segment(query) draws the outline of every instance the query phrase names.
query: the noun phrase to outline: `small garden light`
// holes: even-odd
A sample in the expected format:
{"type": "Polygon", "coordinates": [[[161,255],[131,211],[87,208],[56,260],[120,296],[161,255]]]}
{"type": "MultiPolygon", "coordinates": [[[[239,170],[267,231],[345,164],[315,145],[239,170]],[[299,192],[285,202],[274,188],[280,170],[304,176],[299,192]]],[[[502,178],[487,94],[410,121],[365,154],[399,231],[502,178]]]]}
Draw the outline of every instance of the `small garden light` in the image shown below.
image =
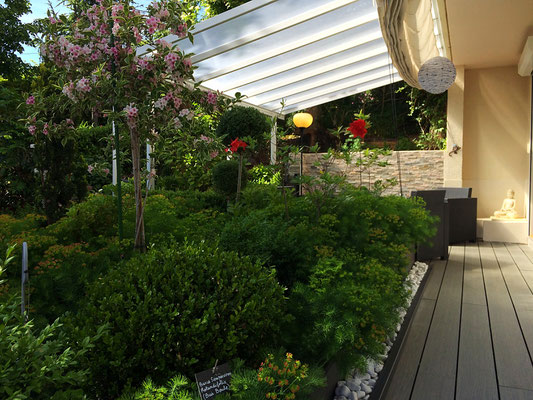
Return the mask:
{"type": "MultiPolygon", "coordinates": [[[[300,176],[300,180],[303,173],[303,133],[304,129],[309,127],[313,123],[313,118],[311,114],[301,112],[303,113],[296,113],[293,117],[293,121],[296,127],[300,129],[300,172],[299,170],[300,176]]],[[[299,193],[300,197],[303,194],[302,189],[302,185],[300,182],[299,189],[299,193]]]]}

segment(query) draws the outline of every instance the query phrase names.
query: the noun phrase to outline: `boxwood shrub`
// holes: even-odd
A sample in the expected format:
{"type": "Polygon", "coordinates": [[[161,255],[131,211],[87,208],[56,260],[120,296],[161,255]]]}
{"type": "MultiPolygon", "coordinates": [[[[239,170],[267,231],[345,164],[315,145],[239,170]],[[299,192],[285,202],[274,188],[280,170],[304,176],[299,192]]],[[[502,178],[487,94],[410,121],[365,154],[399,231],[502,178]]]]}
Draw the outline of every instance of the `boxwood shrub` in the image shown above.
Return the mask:
{"type": "Polygon", "coordinates": [[[221,362],[237,357],[255,362],[260,348],[271,341],[284,315],[284,289],[277,283],[275,272],[233,252],[225,252],[204,243],[179,245],[173,248],[153,249],[148,253],[134,258],[116,267],[90,290],[85,307],[70,320],[71,329],[81,337],[93,335],[98,326],[108,323],[111,327],[90,353],[87,362],[91,371],[93,383],[89,389],[99,398],[115,398],[125,389],[140,385],[146,377],[150,377],[158,384],[163,384],[177,372],[191,378],[193,374],[213,366],[217,359],[221,362]]]}

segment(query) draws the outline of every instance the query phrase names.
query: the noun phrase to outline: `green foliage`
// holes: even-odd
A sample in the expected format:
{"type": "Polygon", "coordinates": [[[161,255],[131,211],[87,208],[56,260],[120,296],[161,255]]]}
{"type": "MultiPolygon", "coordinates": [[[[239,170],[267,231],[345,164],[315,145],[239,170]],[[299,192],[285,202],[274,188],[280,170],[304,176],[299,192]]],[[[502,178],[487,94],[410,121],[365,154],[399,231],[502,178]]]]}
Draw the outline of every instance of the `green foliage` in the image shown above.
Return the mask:
{"type": "Polygon", "coordinates": [[[250,182],[263,185],[281,185],[281,174],[278,167],[275,165],[269,165],[259,164],[250,169],[249,173],[250,177],[250,182]]]}
{"type": "Polygon", "coordinates": [[[18,107],[23,100],[22,91],[29,86],[29,79],[23,79],[12,81],[3,81],[0,77],[0,212],[17,212],[22,209],[35,205],[35,193],[38,184],[34,171],[34,166],[31,145],[33,141],[27,130],[19,120],[24,115],[18,107]]]}
{"type": "Polygon", "coordinates": [[[417,146],[415,142],[413,142],[410,138],[406,137],[402,137],[398,139],[395,149],[397,151],[401,151],[416,150],[417,146]]]}
{"type": "Polygon", "coordinates": [[[266,399],[309,399],[309,395],[317,388],[323,386],[325,382],[322,368],[310,367],[306,364],[302,364],[299,360],[295,360],[291,353],[283,354],[280,350],[276,353],[270,353],[262,363],[258,370],[254,370],[238,368],[232,375],[231,385],[232,393],[231,399],[249,400],[266,399]]]}
{"type": "MultiPolygon", "coordinates": [[[[237,188],[239,165],[239,160],[224,160],[216,164],[212,171],[213,179],[213,186],[216,191],[229,199],[234,197],[237,193],[237,188]]],[[[248,178],[247,170],[243,167],[241,182],[241,190],[245,188],[248,178]]]]}
{"type": "MultiPolygon", "coordinates": [[[[68,312],[77,312],[84,301],[86,292],[96,279],[105,274],[111,266],[121,261],[123,251],[117,240],[109,240],[105,246],[95,251],[91,251],[86,243],[75,243],[67,245],[53,245],[48,248],[39,262],[31,271],[32,277],[32,308],[34,309],[36,324],[48,323],[68,312]]],[[[122,247],[128,247],[123,242],[122,247]]]]}
{"type": "MultiPolygon", "coordinates": [[[[111,157],[112,151],[114,147],[114,141],[110,125],[98,126],[82,123],[76,130],[78,151],[82,154],[85,162],[88,166],[86,175],[88,184],[92,191],[98,191],[105,185],[109,184],[112,178],[111,173],[112,168],[111,157]]],[[[129,171],[129,160],[131,157],[126,135],[121,135],[122,139],[120,143],[121,155],[120,153],[122,171],[129,171]]],[[[125,128],[117,123],[116,128],[119,132],[123,131],[125,128]]]]}
{"type": "Polygon", "coordinates": [[[269,132],[270,126],[265,115],[261,114],[257,109],[249,107],[235,106],[224,113],[220,119],[216,132],[217,136],[222,137],[225,144],[228,145],[237,137],[245,141],[250,144],[256,143],[258,149],[266,147],[265,133],[269,132]]]}
{"type": "MultiPolygon", "coordinates": [[[[79,362],[92,345],[90,338],[81,338],[77,351],[72,349],[61,329],[61,324],[57,321],[40,331],[35,332],[32,322],[25,322],[20,314],[20,297],[14,297],[0,303],[0,320],[2,324],[0,328],[0,398],[12,400],[26,399],[45,400],[51,399],[58,400],[85,399],[81,386],[86,382],[88,371],[80,367],[79,362]]],[[[3,268],[7,265],[13,246],[8,251],[8,257],[0,266],[0,278],[3,268]]],[[[97,335],[101,334],[105,328],[97,330],[97,335]]]]}
{"type": "Polygon", "coordinates": [[[237,356],[251,358],[264,343],[272,341],[284,307],[283,288],[278,285],[274,272],[237,255],[200,243],[158,250],[154,249],[113,269],[104,278],[97,281],[90,290],[84,309],[73,318],[71,325],[79,328],[78,336],[92,335],[99,325],[110,323],[110,329],[95,346],[88,359],[93,384],[90,390],[105,398],[117,395],[126,387],[138,385],[149,375],[158,383],[168,380],[172,374],[181,373],[189,377],[195,372],[213,366],[216,359],[230,359],[237,356]]]}
{"type": "Polygon", "coordinates": [[[323,364],[334,357],[344,369],[353,366],[354,361],[363,357],[375,357],[383,351],[384,341],[388,335],[392,333],[398,321],[397,308],[404,305],[407,293],[402,284],[403,276],[375,260],[362,258],[355,253],[349,251],[338,253],[334,256],[322,257],[313,270],[309,285],[297,284],[290,297],[290,310],[295,319],[288,328],[288,344],[306,359],[311,359],[323,364]]]}
{"type": "Polygon", "coordinates": [[[33,214],[28,214],[22,218],[18,218],[5,214],[0,214],[0,245],[8,244],[7,243],[9,239],[23,232],[35,231],[37,229],[43,226],[46,220],[44,216],[33,214]]]}
{"type": "Polygon", "coordinates": [[[199,399],[198,395],[192,394],[189,389],[191,385],[187,378],[181,375],[177,375],[171,379],[165,386],[158,386],[149,378],[144,381],[142,388],[138,390],[133,394],[129,395],[127,394],[121,396],[119,400],[194,400],[199,399]]]}
{"type": "Polygon", "coordinates": [[[60,242],[65,244],[86,242],[91,243],[97,238],[101,236],[106,237],[111,237],[117,235],[116,198],[108,195],[98,194],[91,194],[86,201],[74,205],[68,210],[67,215],[48,228],[49,232],[58,238],[60,242]]]}
{"type": "Polygon", "coordinates": [[[446,147],[446,138],[442,136],[442,134],[435,132],[432,131],[428,132],[421,132],[418,138],[414,141],[418,149],[423,150],[444,150],[446,147]]]}
{"type": "Polygon", "coordinates": [[[201,0],[200,3],[202,6],[206,7],[206,11],[209,16],[217,15],[243,4],[247,3],[250,0],[201,0]]]}
{"type": "Polygon", "coordinates": [[[30,13],[30,2],[27,0],[4,0],[0,6],[0,27],[2,34],[0,37],[0,76],[8,77],[15,76],[27,67],[17,54],[23,52],[23,44],[29,44],[30,38],[27,24],[22,23],[20,19],[24,14],[30,13]]]}
{"type": "Polygon", "coordinates": [[[317,224],[308,217],[313,214],[311,206],[305,199],[290,199],[291,220],[283,219],[281,197],[278,192],[276,196],[268,196],[273,202],[264,209],[256,209],[244,208],[225,225],[220,237],[220,246],[226,249],[234,249],[243,254],[266,263],[275,267],[278,272],[278,278],[282,284],[291,287],[297,281],[307,281],[311,268],[316,261],[317,248],[327,245],[331,246],[335,244],[336,233],[330,229],[328,216],[322,216],[317,224]]]}
{"type": "Polygon", "coordinates": [[[73,201],[80,201],[84,199],[87,193],[87,182],[86,178],[87,166],[77,151],[77,146],[74,139],[61,139],[53,137],[48,140],[36,144],[37,164],[40,170],[41,184],[39,190],[43,203],[44,211],[50,223],[59,219],[66,211],[73,201]]]}

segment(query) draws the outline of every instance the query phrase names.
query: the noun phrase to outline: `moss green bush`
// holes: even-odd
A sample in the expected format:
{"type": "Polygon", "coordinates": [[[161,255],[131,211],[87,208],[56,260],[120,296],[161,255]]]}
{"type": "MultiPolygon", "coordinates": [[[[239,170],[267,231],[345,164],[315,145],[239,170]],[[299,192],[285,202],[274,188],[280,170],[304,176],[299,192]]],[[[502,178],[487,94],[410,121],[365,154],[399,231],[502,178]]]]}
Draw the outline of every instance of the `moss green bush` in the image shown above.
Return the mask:
{"type": "Polygon", "coordinates": [[[257,109],[249,107],[236,106],[225,112],[221,117],[218,125],[216,131],[217,136],[224,136],[223,142],[228,146],[237,136],[241,139],[248,138],[256,142],[259,148],[264,147],[266,143],[265,137],[265,133],[269,132],[270,126],[265,115],[261,114],[257,109]]]}
{"type": "Polygon", "coordinates": [[[71,321],[71,327],[82,327],[77,334],[83,336],[92,335],[99,325],[109,323],[110,329],[95,346],[88,359],[94,391],[102,398],[110,398],[119,394],[124,388],[138,386],[149,375],[157,383],[162,383],[178,372],[192,378],[193,373],[214,365],[216,359],[228,360],[238,356],[250,360],[265,343],[275,340],[278,324],[283,320],[284,308],[283,288],[276,281],[275,272],[238,255],[234,252],[225,252],[204,244],[187,244],[176,247],[151,251],[113,269],[93,286],[86,300],[86,305],[71,321]]]}

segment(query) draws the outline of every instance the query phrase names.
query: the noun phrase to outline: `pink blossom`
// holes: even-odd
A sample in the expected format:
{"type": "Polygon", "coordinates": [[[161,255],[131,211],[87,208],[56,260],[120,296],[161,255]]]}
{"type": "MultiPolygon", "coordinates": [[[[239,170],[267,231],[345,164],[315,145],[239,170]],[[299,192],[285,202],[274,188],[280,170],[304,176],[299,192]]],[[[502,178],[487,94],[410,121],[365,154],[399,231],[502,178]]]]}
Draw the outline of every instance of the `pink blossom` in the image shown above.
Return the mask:
{"type": "Polygon", "coordinates": [[[80,92],[90,92],[91,90],[90,84],[90,80],[84,77],[78,81],[76,85],[76,89],[80,92]]]}
{"type": "Polygon", "coordinates": [[[183,61],[184,66],[188,69],[190,69],[192,66],[192,62],[190,58],[185,58],[183,61]]]}
{"type": "Polygon", "coordinates": [[[43,133],[44,135],[48,135],[48,127],[49,127],[48,123],[45,123],[43,129],[43,133]]]}
{"type": "Polygon", "coordinates": [[[212,160],[213,159],[217,157],[219,153],[217,150],[213,150],[215,151],[210,152],[210,156],[212,160]]]}
{"type": "Polygon", "coordinates": [[[117,34],[120,28],[120,26],[118,22],[119,21],[115,21],[112,28],[112,32],[114,35],[118,35],[117,34]]]}
{"type": "Polygon", "coordinates": [[[33,135],[35,134],[36,130],[36,126],[32,125],[31,124],[28,128],[30,134],[33,135]]]}
{"type": "Polygon", "coordinates": [[[176,129],[180,129],[182,126],[182,124],[179,118],[177,116],[173,121],[176,129]]]}
{"type": "Polygon", "coordinates": [[[130,103],[130,104],[126,106],[123,110],[126,114],[127,118],[127,122],[130,127],[134,127],[136,123],[136,119],[138,115],[138,109],[136,108],[134,103],[130,103]]]}
{"type": "Polygon", "coordinates": [[[146,19],[146,24],[155,31],[161,23],[160,19],[156,17],[153,16],[146,19]]]}
{"type": "Polygon", "coordinates": [[[185,37],[187,34],[187,25],[185,24],[180,24],[177,29],[173,33],[177,35],[181,38],[185,37]]]}
{"type": "Polygon", "coordinates": [[[52,16],[51,17],[50,15],[49,20],[51,24],[55,24],[60,22],[60,20],[56,19],[52,16]]]}
{"type": "Polygon", "coordinates": [[[179,113],[180,118],[181,117],[186,116],[190,113],[190,110],[188,109],[182,109],[179,113]]]}
{"type": "Polygon", "coordinates": [[[207,143],[211,143],[213,142],[213,138],[207,136],[202,134],[200,137],[200,141],[201,140],[207,143]]]}
{"type": "Polygon", "coordinates": [[[169,101],[165,98],[160,98],[154,103],[154,107],[161,109],[165,108],[168,102],[169,101]]]}
{"type": "Polygon", "coordinates": [[[110,170],[108,168],[104,168],[103,171],[106,175],[109,174],[110,170]]]}
{"type": "Polygon", "coordinates": [[[170,43],[164,40],[164,39],[160,39],[155,42],[161,46],[161,47],[170,49],[171,47],[170,43]]]}
{"type": "Polygon", "coordinates": [[[209,104],[216,105],[217,103],[217,95],[214,93],[210,91],[208,91],[207,96],[207,101],[209,104]]]}
{"type": "Polygon", "coordinates": [[[32,105],[35,104],[35,97],[32,95],[30,95],[26,100],[26,104],[28,105],[32,105]]]}
{"type": "Polygon", "coordinates": [[[133,32],[137,43],[140,43],[142,40],[142,36],[141,36],[137,27],[133,27],[132,30],[133,32]]]}
{"type": "Polygon", "coordinates": [[[120,11],[121,13],[124,9],[124,8],[122,4],[114,4],[112,7],[112,16],[117,16],[120,11]]]}
{"type": "Polygon", "coordinates": [[[178,56],[176,53],[170,52],[170,53],[166,55],[164,59],[166,64],[167,64],[167,70],[169,70],[169,71],[174,69],[176,61],[180,58],[178,56]]]}
{"type": "Polygon", "coordinates": [[[71,100],[75,102],[77,100],[73,92],[75,86],[73,82],[71,81],[63,87],[62,92],[64,94],[71,100]]]}
{"type": "Polygon", "coordinates": [[[88,169],[87,167],[88,172],[92,174],[93,169],[94,171],[94,166],[92,165],[88,165],[88,169]]]}

